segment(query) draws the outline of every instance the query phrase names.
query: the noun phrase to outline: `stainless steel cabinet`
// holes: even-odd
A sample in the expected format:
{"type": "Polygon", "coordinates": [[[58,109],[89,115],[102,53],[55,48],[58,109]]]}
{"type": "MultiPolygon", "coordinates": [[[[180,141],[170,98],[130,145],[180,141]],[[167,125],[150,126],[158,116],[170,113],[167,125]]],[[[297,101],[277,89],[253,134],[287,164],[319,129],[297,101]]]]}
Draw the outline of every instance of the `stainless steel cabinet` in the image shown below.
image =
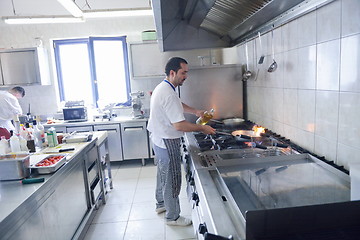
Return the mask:
{"type": "Polygon", "coordinates": [[[149,157],[149,153],[148,136],[146,128],[146,122],[127,122],[121,124],[122,140],[123,152],[124,160],[131,159],[142,159],[144,164],[144,159],[149,157]]]}
{"type": "Polygon", "coordinates": [[[119,161],[123,160],[122,145],[120,126],[120,124],[108,124],[104,125],[95,125],[94,127],[94,131],[107,131],[108,135],[108,149],[109,153],[110,161],[119,161]]]}
{"type": "Polygon", "coordinates": [[[44,48],[27,48],[23,49],[16,49],[0,50],[0,61],[2,72],[2,85],[20,85],[43,84],[50,84],[49,65],[48,66],[47,56],[44,48]]]}
{"type": "Polygon", "coordinates": [[[84,181],[84,163],[80,158],[71,160],[76,164],[66,171],[61,178],[45,197],[40,200],[44,201],[36,210],[37,202],[29,205],[28,211],[34,211],[32,215],[8,238],[6,234],[0,237],[2,239],[41,239],[45,240],[50,239],[58,240],[65,239],[71,239],[86,214],[88,210],[84,181]]]}

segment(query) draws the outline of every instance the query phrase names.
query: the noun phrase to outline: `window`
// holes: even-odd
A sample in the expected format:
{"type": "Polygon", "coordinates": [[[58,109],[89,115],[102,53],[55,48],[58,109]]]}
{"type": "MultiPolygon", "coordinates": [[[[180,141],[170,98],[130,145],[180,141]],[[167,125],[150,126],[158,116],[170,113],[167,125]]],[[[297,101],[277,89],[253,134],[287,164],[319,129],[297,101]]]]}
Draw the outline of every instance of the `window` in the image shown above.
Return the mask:
{"type": "Polygon", "coordinates": [[[94,37],[78,39],[64,40],[55,40],[54,45],[59,89],[60,101],[71,101],[84,100],[87,105],[91,104],[97,107],[103,107],[108,104],[113,103],[120,103],[126,105],[130,105],[130,86],[127,48],[126,41],[126,36],[120,37],[94,37]]]}

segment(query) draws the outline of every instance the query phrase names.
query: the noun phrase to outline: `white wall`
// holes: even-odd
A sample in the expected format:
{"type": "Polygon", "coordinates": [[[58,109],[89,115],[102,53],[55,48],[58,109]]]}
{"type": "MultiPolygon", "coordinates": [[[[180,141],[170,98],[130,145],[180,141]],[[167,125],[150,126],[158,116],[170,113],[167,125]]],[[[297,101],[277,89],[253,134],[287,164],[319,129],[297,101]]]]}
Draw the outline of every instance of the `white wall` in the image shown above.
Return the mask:
{"type": "Polygon", "coordinates": [[[58,97],[56,73],[53,63],[53,50],[51,46],[51,40],[58,39],[74,38],[94,36],[121,36],[126,35],[128,42],[137,41],[141,41],[141,32],[145,30],[151,30],[155,29],[154,21],[152,16],[145,16],[141,17],[134,17],[96,20],[88,20],[84,23],[58,24],[15,25],[0,24],[0,48],[25,48],[38,46],[39,41],[35,38],[40,38],[45,48],[47,48],[52,65],[50,70],[52,79],[51,78],[52,85],[48,86],[25,86],[26,94],[25,98],[21,99],[20,103],[26,113],[28,109],[28,104],[31,103],[31,110],[32,114],[39,115],[56,113],[58,110],[58,97]]]}
{"type": "MultiPolygon", "coordinates": [[[[259,39],[252,40],[248,43],[250,70],[256,72],[259,67],[259,74],[256,81],[252,80],[248,81],[248,118],[290,139],[301,146],[313,152],[348,168],[350,162],[360,162],[360,35],[360,0],[338,0],[274,30],[274,37],[275,59],[278,64],[278,68],[273,74],[266,71],[272,62],[271,49],[271,33],[267,33],[262,37],[263,47],[266,54],[265,61],[261,66],[256,64],[260,56],[259,50],[259,39]]],[[[245,64],[245,45],[237,47],[240,64],[245,64]]]]}

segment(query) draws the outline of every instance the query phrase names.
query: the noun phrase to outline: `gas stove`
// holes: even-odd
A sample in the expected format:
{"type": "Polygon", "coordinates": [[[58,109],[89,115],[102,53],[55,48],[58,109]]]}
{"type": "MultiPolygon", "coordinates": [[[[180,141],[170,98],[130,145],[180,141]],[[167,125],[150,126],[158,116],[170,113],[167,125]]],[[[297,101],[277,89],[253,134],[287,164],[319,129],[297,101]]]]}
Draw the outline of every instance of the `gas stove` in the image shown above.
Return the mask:
{"type": "Polygon", "coordinates": [[[231,132],[237,130],[247,130],[252,129],[255,124],[248,121],[245,121],[242,125],[237,128],[230,128],[218,124],[213,127],[222,134],[218,133],[214,135],[207,135],[197,132],[193,134],[195,144],[200,152],[199,154],[202,167],[214,166],[222,161],[236,158],[237,159],[262,157],[288,155],[298,153],[292,149],[289,143],[268,131],[262,134],[258,137],[252,138],[248,140],[240,140],[230,134],[231,132]]]}
{"type": "MultiPolygon", "coordinates": [[[[187,182],[187,194],[193,205],[192,216],[194,228],[199,239],[280,239],[287,234],[291,236],[312,233],[318,231],[327,232],[332,229],[340,229],[352,226],[359,221],[360,217],[354,218],[352,214],[360,209],[360,201],[350,201],[350,178],[338,168],[334,167],[324,159],[315,156],[283,137],[265,128],[265,133],[247,140],[240,141],[231,135],[217,134],[209,136],[201,133],[187,133],[184,142],[184,164],[187,182]],[[335,218],[342,221],[331,221],[335,218]],[[207,237],[210,235],[218,238],[207,237]],[[316,218],[313,218],[315,212],[316,218]]],[[[231,133],[235,130],[250,130],[256,124],[246,121],[243,125],[236,128],[228,128],[219,124],[212,126],[219,132],[231,133]]]]}

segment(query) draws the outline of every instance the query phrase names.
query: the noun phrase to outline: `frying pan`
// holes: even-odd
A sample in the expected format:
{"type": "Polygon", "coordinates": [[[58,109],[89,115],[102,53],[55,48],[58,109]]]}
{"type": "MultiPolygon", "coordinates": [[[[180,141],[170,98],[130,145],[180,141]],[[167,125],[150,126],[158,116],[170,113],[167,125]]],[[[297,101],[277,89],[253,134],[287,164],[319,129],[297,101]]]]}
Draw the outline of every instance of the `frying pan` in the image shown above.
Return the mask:
{"type": "Polygon", "coordinates": [[[221,121],[212,119],[209,121],[212,121],[216,123],[224,124],[226,126],[234,127],[239,125],[246,120],[242,119],[243,118],[228,118],[230,119],[225,119],[221,121]]]}
{"type": "Polygon", "coordinates": [[[244,134],[236,134],[236,133],[234,134],[235,131],[231,133],[224,132],[218,131],[216,131],[216,133],[224,135],[233,136],[237,141],[246,142],[250,142],[252,139],[252,137],[244,134]]]}

